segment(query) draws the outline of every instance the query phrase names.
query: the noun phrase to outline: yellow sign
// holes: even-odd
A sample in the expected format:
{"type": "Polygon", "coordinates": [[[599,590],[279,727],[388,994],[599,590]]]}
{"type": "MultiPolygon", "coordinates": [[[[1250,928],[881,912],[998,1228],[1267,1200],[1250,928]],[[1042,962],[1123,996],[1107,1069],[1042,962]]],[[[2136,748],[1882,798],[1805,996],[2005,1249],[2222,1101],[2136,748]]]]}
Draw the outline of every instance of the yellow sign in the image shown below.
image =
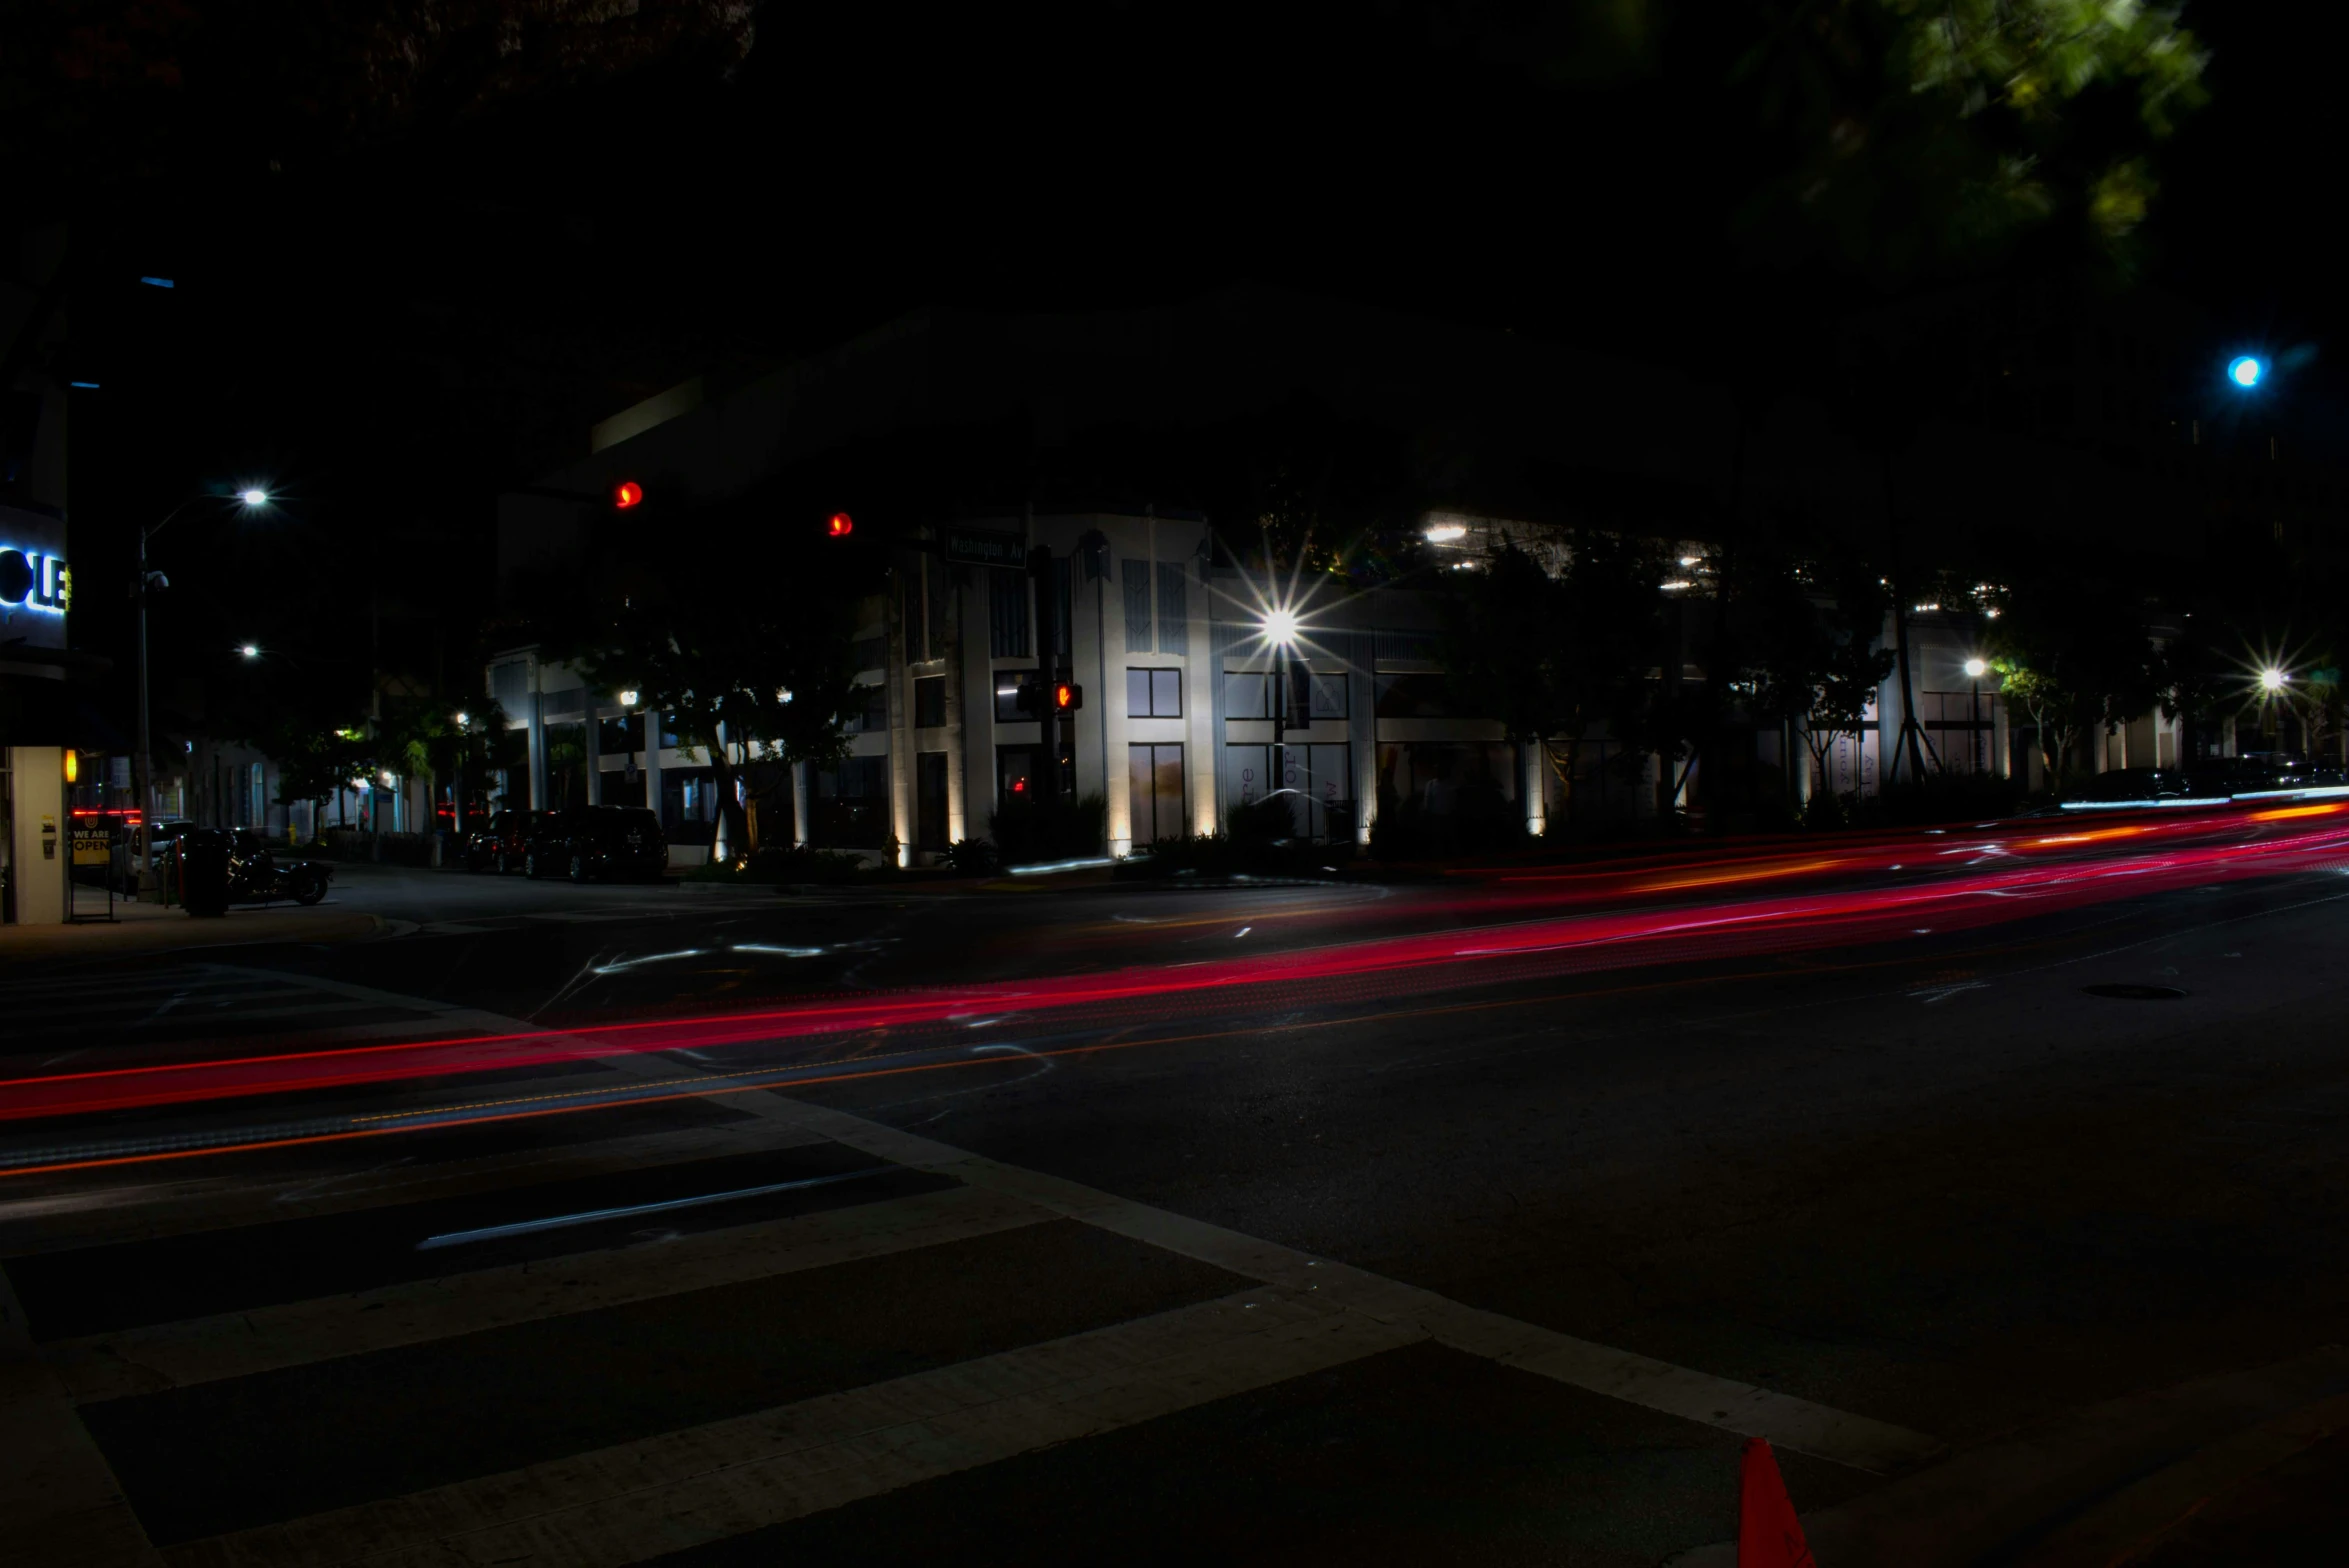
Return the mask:
{"type": "Polygon", "coordinates": [[[107,865],[110,861],[110,836],[104,829],[88,830],[77,830],[73,834],[73,864],[77,866],[90,865],[107,865]]]}

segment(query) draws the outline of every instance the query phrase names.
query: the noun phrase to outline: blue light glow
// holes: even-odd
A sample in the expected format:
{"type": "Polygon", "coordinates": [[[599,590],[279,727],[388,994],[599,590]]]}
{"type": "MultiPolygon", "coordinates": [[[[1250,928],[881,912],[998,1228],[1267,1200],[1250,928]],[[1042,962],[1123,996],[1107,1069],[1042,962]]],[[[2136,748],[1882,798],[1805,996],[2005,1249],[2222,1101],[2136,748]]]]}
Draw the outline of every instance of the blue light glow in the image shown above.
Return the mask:
{"type": "Polygon", "coordinates": [[[138,280],[144,285],[167,289],[172,289],[176,287],[175,281],[171,279],[153,276],[143,276],[138,280]]]}
{"type": "Polygon", "coordinates": [[[93,381],[77,381],[69,382],[70,388],[95,390],[100,388],[100,384],[93,381]]]}
{"type": "Polygon", "coordinates": [[[2227,367],[2228,378],[2237,386],[2246,389],[2256,387],[2264,377],[2267,368],[2265,362],[2255,356],[2243,355],[2232,360],[2227,367]]]}

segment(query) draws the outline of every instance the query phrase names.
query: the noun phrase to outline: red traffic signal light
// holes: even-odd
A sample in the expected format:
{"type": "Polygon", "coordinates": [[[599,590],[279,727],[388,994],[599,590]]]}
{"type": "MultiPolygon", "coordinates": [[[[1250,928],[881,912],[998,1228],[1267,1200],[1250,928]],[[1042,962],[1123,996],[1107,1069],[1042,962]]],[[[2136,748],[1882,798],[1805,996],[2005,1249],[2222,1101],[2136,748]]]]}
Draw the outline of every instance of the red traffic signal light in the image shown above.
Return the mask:
{"type": "Polygon", "coordinates": [[[624,510],[632,508],[640,504],[644,498],[644,492],[640,484],[633,481],[622,481],[615,488],[613,494],[613,502],[615,509],[624,510]]]}
{"type": "Polygon", "coordinates": [[[1056,712],[1065,713],[1077,711],[1082,707],[1082,686],[1064,682],[1055,685],[1052,690],[1054,708],[1056,712]]]}
{"type": "Polygon", "coordinates": [[[835,538],[845,537],[853,533],[854,525],[853,520],[849,514],[843,511],[833,513],[828,520],[828,535],[835,538]]]}

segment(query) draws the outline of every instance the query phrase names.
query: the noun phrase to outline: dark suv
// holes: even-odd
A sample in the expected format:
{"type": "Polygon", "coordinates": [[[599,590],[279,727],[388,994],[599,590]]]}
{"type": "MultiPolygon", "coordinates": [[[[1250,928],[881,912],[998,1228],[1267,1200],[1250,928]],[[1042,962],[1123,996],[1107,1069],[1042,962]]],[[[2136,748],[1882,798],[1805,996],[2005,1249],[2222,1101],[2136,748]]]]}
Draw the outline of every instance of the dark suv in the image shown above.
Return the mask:
{"type": "Polygon", "coordinates": [[[522,868],[536,827],[549,813],[506,809],[495,813],[484,826],[474,829],[468,836],[465,848],[466,864],[470,870],[506,872],[522,868]]]}
{"type": "Polygon", "coordinates": [[[583,807],[545,815],[532,832],[526,853],[525,871],[531,878],[566,873],[576,882],[615,876],[631,880],[658,880],[666,870],[667,852],[657,816],[645,807],[583,807]]]}

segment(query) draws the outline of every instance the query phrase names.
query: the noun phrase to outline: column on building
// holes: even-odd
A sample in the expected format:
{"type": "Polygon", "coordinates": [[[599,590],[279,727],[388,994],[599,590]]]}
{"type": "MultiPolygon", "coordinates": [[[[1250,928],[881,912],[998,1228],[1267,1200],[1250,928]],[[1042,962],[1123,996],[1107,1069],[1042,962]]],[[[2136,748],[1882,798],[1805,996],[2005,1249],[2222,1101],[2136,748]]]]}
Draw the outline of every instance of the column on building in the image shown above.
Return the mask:
{"type": "Polygon", "coordinates": [[[1367,847],[1377,813],[1378,739],[1377,733],[1376,630],[1359,627],[1347,635],[1340,644],[1348,655],[1348,729],[1355,810],[1355,838],[1357,843],[1367,847]]]}
{"type": "Polygon", "coordinates": [[[528,785],[528,808],[534,810],[546,810],[549,802],[549,764],[545,731],[542,668],[534,654],[528,661],[527,671],[528,785]]]}
{"type": "Polygon", "coordinates": [[[585,755],[585,801],[590,806],[602,805],[603,797],[600,740],[600,726],[605,712],[595,692],[583,693],[583,744],[585,755]]]}
{"type": "Polygon", "coordinates": [[[654,813],[657,821],[663,814],[663,791],[661,746],[663,715],[653,708],[642,713],[642,746],[645,758],[643,773],[645,785],[645,806],[654,813]]]}
{"type": "Polygon", "coordinates": [[[9,851],[13,921],[18,924],[61,924],[68,916],[71,835],[67,788],[63,779],[64,749],[60,746],[10,746],[6,752],[12,809],[9,851]]]}
{"type": "Polygon", "coordinates": [[[1134,592],[1150,573],[1130,569],[1147,558],[1155,519],[1147,516],[1141,520],[1121,519],[1105,527],[1109,541],[1102,580],[1098,583],[1097,669],[1099,686],[1097,728],[1103,759],[1107,852],[1116,857],[1132,853],[1137,843],[1132,758],[1133,734],[1128,669],[1155,662],[1151,608],[1145,599],[1138,625],[1132,615],[1134,592]]]}
{"type": "Polygon", "coordinates": [[[901,867],[910,865],[914,838],[911,766],[913,734],[909,709],[909,642],[919,635],[920,628],[909,623],[911,614],[920,613],[919,553],[900,550],[893,563],[891,588],[885,613],[888,639],[885,681],[888,797],[892,837],[895,841],[894,863],[901,867]],[[912,593],[909,615],[909,586],[912,593]]]}

